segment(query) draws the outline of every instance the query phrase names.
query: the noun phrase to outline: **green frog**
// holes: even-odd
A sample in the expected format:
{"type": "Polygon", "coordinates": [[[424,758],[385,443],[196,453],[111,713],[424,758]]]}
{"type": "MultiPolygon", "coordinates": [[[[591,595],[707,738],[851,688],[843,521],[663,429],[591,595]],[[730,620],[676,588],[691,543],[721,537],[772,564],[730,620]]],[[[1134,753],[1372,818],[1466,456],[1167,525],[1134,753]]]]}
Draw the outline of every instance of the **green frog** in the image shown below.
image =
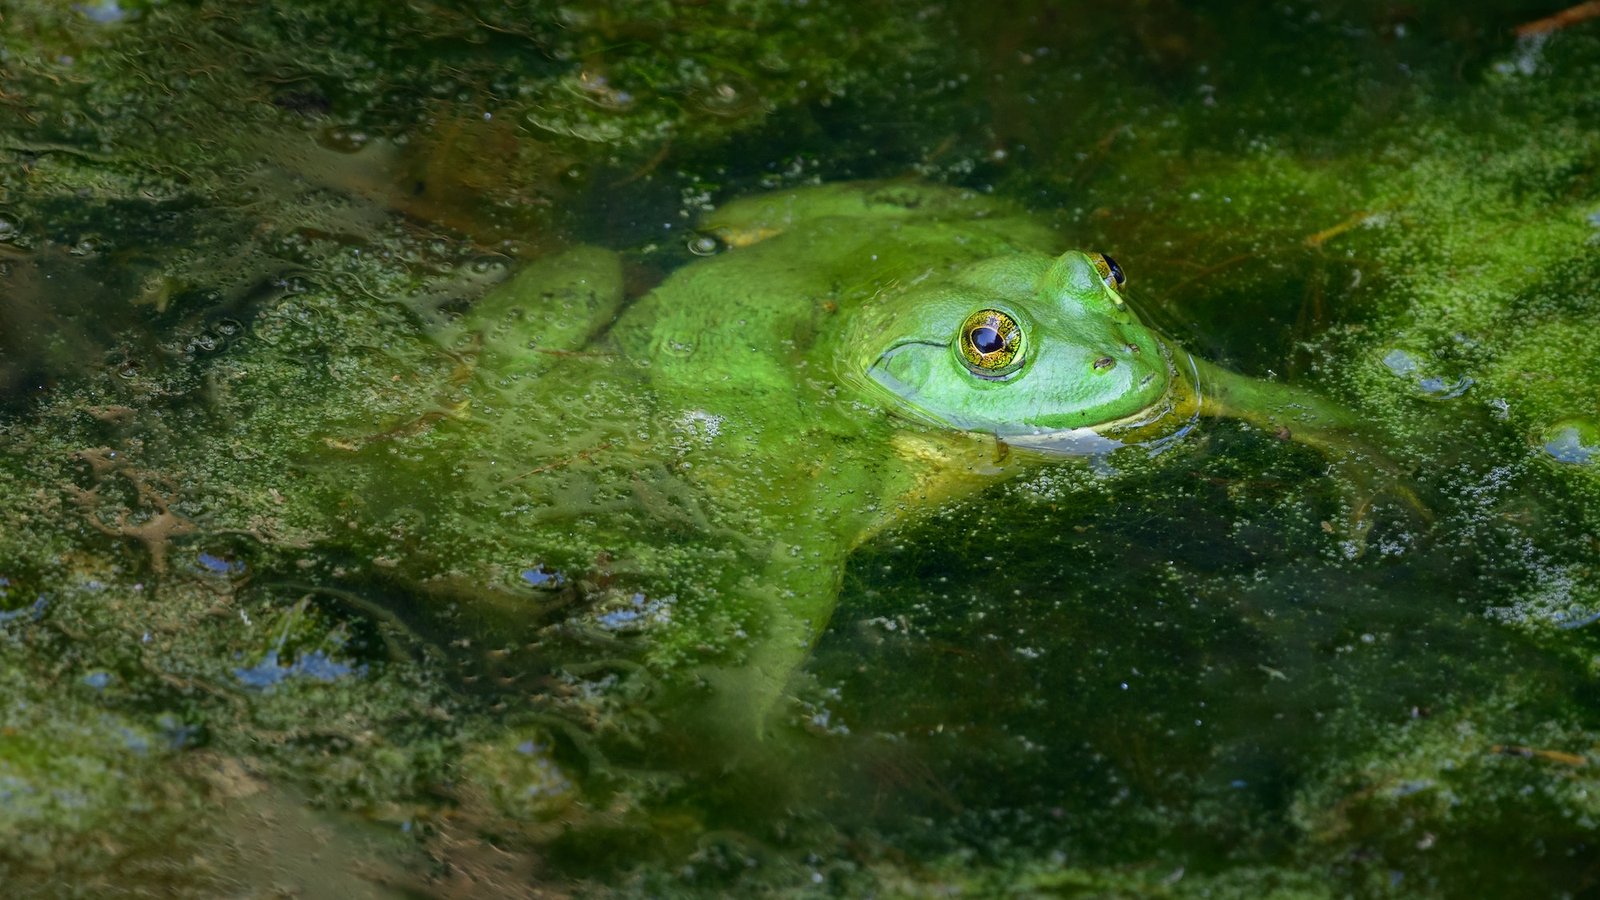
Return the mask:
{"type": "MultiPolygon", "coordinates": [[[[1149,454],[1181,440],[1205,417],[1234,416],[1347,461],[1364,453],[1355,420],[1307,390],[1241,377],[1198,359],[1142,323],[1129,302],[1124,271],[1108,254],[1070,249],[1036,217],[992,195],[915,183],[842,183],[785,190],[728,203],[703,220],[694,245],[704,255],[630,303],[617,256],[587,246],[532,264],[441,334],[445,343],[474,363],[449,420],[404,442],[433,462],[397,487],[393,507],[424,508],[435,532],[455,538],[417,547],[428,579],[514,616],[554,581],[580,577],[611,587],[614,599],[559,625],[607,654],[620,634],[645,644],[644,665],[669,686],[652,701],[653,714],[736,739],[770,732],[792,678],[830,620],[848,553],[886,527],[1032,468],[1132,449],[1149,454]],[[504,572],[498,580],[468,571],[460,559],[493,560],[504,572]]],[[[391,462],[412,452],[391,447],[391,462]]]]}

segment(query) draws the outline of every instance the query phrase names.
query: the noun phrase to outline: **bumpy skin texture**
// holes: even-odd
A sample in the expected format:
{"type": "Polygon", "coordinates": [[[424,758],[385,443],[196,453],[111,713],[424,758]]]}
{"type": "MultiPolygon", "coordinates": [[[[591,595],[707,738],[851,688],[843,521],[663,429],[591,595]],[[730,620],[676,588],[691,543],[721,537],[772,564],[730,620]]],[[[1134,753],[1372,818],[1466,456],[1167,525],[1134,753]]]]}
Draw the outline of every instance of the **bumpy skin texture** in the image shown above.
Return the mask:
{"type": "Polygon", "coordinates": [[[692,662],[704,724],[740,736],[761,730],[833,610],[845,557],[861,540],[903,517],[1031,466],[1176,437],[1203,415],[1237,415],[1327,448],[1350,447],[1344,414],[1304,392],[1240,378],[1193,359],[1139,322],[1099,254],[1061,250],[1057,234],[1004,202],[966,192],[917,184],[841,184],[779,192],[729,203],[703,224],[727,249],[686,267],[630,306],[620,307],[616,261],[588,248],[542,264],[484,302],[463,326],[482,347],[481,376],[500,389],[503,407],[478,416],[507,435],[502,453],[525,458],[583,451],[580,463],[545,464],[501,489],[521,492],[530,504],[578,503],[575,526],[603,553],[608,533],[682,535],[677,546],[697,548],[681,561],[702,607],[699,617],[680,616],[654,637],[666,645],[715,645],[723,652],[692,662]],[[1016,324],[1015,357],[996,374],[971,365],[960,344],[975,315],[999,311],[1016,324]],[[736,640],[708,639],[705,605],[738,608],[736,640]],[[620,404],[633,427],[595,415],[620,404]],[[617,505],[617,486],[631,482],[636,503],[617,505]]]}

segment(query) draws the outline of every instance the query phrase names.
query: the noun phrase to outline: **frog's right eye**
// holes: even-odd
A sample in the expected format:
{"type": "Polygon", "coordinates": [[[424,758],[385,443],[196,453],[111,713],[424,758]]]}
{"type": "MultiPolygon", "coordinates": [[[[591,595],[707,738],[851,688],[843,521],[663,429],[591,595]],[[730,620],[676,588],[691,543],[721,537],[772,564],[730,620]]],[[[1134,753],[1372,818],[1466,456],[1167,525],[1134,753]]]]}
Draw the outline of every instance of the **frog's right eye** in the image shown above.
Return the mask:
{"type": "Polygon", "coordinates": [[[997,309],[981,309],[967,317],[960,329],[958,344],[961,360],[973,374],[986,379],[1004,378],[1019,368],[1023,358],[1023,333],[1017,322],[1011,315],[997,309]]]}

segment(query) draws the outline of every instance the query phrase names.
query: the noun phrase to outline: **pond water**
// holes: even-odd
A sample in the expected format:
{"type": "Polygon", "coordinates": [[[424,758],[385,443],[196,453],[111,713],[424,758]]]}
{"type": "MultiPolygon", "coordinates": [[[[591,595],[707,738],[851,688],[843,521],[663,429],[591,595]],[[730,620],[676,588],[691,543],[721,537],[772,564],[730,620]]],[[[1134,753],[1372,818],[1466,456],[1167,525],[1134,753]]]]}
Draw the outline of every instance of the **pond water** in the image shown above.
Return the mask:
{"type": "Polygon", "coordinates": [[[1558,3],[1051,3],[633,2],[477,4],[24,2],[0,10],[0,808],[0,877],[14,896],[525,896],[586,895],[1581,896],[1600,880],[1600,71],[1600,20],[1558,3]],[[1107,454],[1041,456],[1020,435],[958,434],[884,399],[904,382],[850,374],[865,345],[916,323],[973,261],[1076,247],[1116,256],[1131,309],[1182,353],[1266,384],[1228,410],[1107,454]],[[837,205],[776,220],[741,218],[761,194],[837,205]]]}

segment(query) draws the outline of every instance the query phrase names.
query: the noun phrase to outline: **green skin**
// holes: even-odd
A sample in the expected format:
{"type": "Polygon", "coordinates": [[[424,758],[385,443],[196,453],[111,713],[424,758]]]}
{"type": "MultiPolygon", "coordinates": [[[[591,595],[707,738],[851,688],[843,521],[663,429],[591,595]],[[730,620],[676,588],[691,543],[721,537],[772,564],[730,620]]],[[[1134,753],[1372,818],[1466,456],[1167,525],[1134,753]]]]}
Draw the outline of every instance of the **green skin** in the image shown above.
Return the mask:
{"type": "Polygon", "coordinates": [[[586,247],[535,265],[482,302],[452,337],[479,348],[479,379],[495,387],[493,416],[471,411],[466,422],[545,435],[501,441],[502,453],[537,459],[569,454],[514,484],[519,497],[579,498],[596,512],[573,520],[602,551],[664,534],[692,544],[706,534],[735,535],[739,560],[700,567],[680,580],[743,610],[740,637],[711,659],[691,661],[698,725],[726,735],[765,733],[794,673],[829,620],[849,551],[893,522],[1039,464],[1177,439],[1202,416],[1235,416],[1345,458],[1360,447],[1349,415],[1305,391],[1237,376],[1194,358],[1142,324],[1093,253],[1057,252],[1059,238],[1034,218],[991,197],[918,184],[839,184],[780,192],[730,203],[702,223],[727,249],[679,271],[626,307],[614,256],[586,247]],[[982,308],[1004,310],[1022,327],[1021,351],[1002,377],[974,373],[957,348],[964,321],[982,308]],[[598,473],[580,478],[579,467],[669,473],[632,477],[650,498],[619,518],[598,473]],[[596,418],[596,406],[625,406],[630,428],[596,418]],[[587,440],[593,452],[570,455],[587,440]]]}

